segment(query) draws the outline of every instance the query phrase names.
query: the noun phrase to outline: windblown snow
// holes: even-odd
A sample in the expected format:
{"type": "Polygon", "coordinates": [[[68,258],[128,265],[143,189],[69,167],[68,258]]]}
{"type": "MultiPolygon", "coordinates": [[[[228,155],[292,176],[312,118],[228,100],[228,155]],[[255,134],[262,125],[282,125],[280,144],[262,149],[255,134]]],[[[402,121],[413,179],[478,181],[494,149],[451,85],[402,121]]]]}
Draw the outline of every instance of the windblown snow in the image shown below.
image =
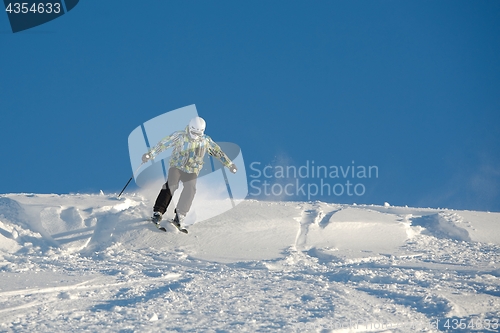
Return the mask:
{"type": "Polygon", "coordinates": [[[500,312],[500,213],[367,205],[346,205],[318,202],[279,202],[245,201],[226,213],[188,226],[189,235],[183,234],[164,222],[168,232],[161,232],[145,219],[151,214],[151,201],[138,194],[130,194],[118,199],[113,195],[70,195],[12,194],[0,196],[0,332],[56,332],[71,331],[112,332],[418,332],[448,332],[498,331],[500,312]]]}

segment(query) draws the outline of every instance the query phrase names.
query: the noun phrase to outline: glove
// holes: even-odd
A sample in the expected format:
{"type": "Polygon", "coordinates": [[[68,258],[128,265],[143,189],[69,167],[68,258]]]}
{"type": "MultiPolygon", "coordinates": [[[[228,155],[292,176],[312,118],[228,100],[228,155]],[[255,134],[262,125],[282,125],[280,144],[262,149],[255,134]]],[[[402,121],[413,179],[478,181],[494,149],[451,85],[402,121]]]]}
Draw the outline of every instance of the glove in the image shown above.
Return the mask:
{"type": "Polygon", "coordinates": [[[237,168],[235,164],[234,163],[232,164],[227,168],[229,169],[231,173],[235,174],[237,172],[237,168]]]}
{"type": "Polygon", "coordinates": [[[145,163],[152,159],[151,155],[148,153],[144,153],[146,154],[143,154],[142,158],[142,162],[145,163]]]}

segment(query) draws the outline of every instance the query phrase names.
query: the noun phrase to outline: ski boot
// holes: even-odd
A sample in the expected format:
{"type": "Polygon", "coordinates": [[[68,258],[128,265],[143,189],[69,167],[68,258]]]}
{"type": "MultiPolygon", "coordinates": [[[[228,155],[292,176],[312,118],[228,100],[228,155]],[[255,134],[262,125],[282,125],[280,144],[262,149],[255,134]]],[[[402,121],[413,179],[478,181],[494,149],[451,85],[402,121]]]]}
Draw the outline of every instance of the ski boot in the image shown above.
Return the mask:
{"type": "Polygon", "coordinates": [[[152,217],[151,220],[153,223],[158,224],[159,224],[162,219],[162,214],[159,212],[154,212],[152,217]]]}
{"type": "Polygon", "coordinates": [[[188,233],[187,229],[183,228],[181,225],[185,218],[185,215],[178,213],[175,209],[175,215],[174,219],[172,219],[171,223],[180,231],[187,234],[188,233]]]}

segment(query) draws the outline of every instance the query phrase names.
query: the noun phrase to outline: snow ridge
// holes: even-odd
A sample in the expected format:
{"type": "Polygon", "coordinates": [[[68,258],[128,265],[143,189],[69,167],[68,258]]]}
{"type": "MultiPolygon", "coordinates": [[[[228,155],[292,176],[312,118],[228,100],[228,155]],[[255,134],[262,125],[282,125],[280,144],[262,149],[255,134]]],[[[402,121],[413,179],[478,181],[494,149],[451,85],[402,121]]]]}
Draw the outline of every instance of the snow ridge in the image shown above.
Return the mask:
{"type": "Polygon", "coordinates": [[[467,230],[459,226],[463,219],[456,213],[445,213],[441,212],[435,214],[418,217],[412,220],[412,224],[416,226],[420,226],[425,228],[429,234],[439,238],[451,239],[459,241],[472,241],[467,230]]]}

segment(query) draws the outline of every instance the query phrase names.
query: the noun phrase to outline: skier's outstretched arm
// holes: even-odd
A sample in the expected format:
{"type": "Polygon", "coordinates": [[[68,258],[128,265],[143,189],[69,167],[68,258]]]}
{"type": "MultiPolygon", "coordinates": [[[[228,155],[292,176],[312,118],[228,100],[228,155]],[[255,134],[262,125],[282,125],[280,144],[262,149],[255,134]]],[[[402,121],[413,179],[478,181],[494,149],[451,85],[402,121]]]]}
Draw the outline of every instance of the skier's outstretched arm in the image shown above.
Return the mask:
{"type": "Polygon", "coordinates": [[[177,141],[182,139],[181,134],[180,132],[176,132],[172,134],[168,136],[167,136],[161,140],[152,148],[146,153],[142,155],[142,162],[145,163],[148,161],[153,159],[162,152],[167,149],[173,146],[177,141]]]}
{"type": "Polygon", "coordinates": [[[222,150],[218,144],[216,143],[211,139],[209,139],[209,146],[208,151],[209,155],[210,155],[216,158],[233,173],[237,173],[237,167],[222,150]]]}

